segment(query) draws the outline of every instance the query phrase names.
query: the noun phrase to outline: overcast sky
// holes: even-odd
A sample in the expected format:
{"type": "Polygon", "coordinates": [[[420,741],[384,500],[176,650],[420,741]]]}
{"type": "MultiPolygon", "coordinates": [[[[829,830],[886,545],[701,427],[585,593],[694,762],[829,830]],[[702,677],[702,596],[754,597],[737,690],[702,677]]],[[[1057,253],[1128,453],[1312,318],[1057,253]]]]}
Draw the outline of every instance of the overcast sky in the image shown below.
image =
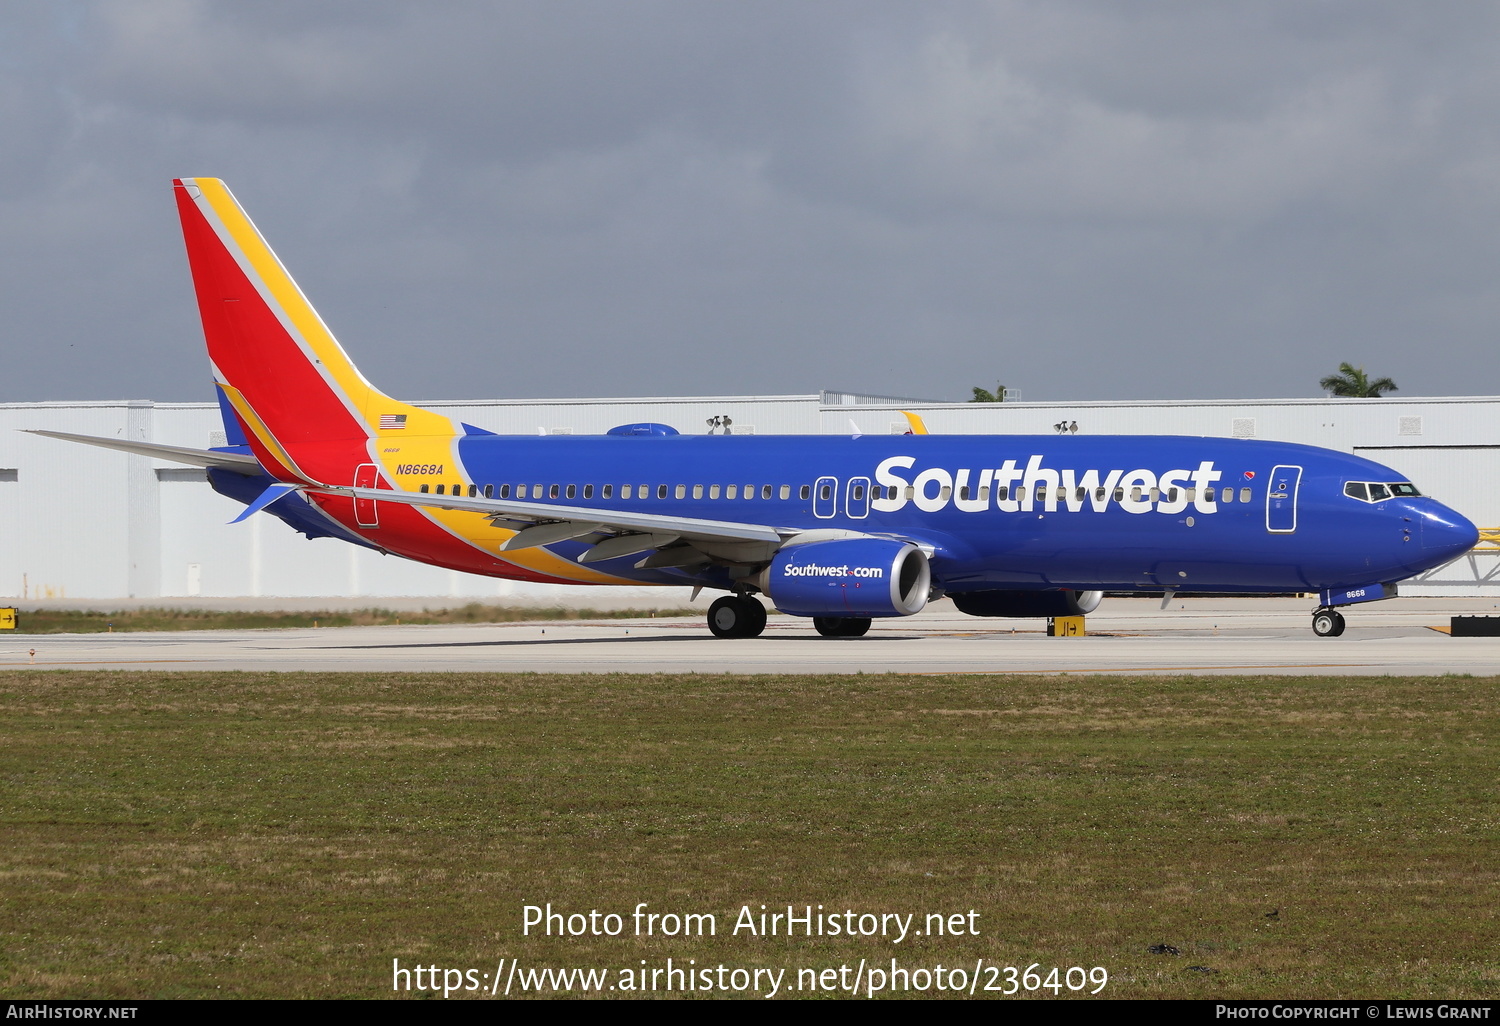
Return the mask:
{"type": "Polygon", "coordinates": [[[354,359],[375,383],[403,399],[807,392],[825,388],[956,400],[999,379],[1031,400],[1312,396],[1341,360],[1396,379],[1403,395],[1500,394],[1500,6],[1463,2],[1099,2],[539,0],[527,3],[11,0],[0,7],[0,302],[4,323],[0,400],[212,398],[170,186],[177,175],[225,178],[354,359]]]}

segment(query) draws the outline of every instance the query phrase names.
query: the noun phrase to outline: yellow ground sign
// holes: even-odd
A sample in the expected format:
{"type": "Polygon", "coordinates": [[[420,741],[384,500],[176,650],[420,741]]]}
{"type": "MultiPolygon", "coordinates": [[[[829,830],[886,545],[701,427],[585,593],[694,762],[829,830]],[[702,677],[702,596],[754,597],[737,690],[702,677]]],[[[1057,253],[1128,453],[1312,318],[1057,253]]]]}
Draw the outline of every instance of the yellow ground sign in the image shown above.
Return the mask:
{"type": "Polygon", "coordinates": [[[17,610],[14,608],[0,608],[0,630],[14,630],[17,626],[17,610]]]}
{"type": "Polygon", "coordinates": [[[1047,635],[1059,637],[1084,636],[1085,632],[1085,616],[1060,616],[1051,618],[1047,635]]]}

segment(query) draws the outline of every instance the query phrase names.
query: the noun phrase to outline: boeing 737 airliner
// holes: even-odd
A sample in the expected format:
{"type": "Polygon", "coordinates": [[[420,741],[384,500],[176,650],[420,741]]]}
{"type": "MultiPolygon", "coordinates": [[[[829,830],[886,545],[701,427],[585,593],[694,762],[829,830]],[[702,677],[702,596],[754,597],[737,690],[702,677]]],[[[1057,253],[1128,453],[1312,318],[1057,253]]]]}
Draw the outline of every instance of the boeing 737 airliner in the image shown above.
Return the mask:
{"type": "Polygon", "coordinates": [[[874,618],[915,615],[935,596],[947,594],[964,613],[993,617],[1043,617],[1092,611],[1104,592],[1320,593],[1312,628],[1325,637],[1344,632],[1337,607],[1391,596],[1396,582],[1455,559],[1478,541],[1473,523],[1419,491],[1398,472],[1363,458],[1310,446],[1238,439],[1146,436],[684,436],[661,424],[627,424],[600,436],[505,437],[390,398],[365,380],[222,182],[200,178],[175,181],[175,192],[207,344],[230,445],[208,450],[38,432],[208,468],[213,488],[248,505],[243,517],[265,510],[311,537],[328,536],[454,570],[511,579],[596,585],[684,585],[724,591],[708,611],[708,627],[718,637],[756,637],[766,625],[762,594],[782,612],[809,618],[825,637],[862,636],[874,618]]]}

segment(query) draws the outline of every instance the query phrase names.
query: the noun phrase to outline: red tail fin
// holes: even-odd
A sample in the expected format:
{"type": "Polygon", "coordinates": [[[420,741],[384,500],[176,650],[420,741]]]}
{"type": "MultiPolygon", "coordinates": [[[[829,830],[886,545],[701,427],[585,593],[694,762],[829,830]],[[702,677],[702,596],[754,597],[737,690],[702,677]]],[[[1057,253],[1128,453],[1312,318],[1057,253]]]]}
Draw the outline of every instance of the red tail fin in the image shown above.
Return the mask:
{"type": "Polygon", "coordinates": [[[282,478],[341,483],[349,480],[355,466],[370,461],[382,424],[400,423],[403,436],[451,436],[455,429],[447,418],[395,400],[378,391],[361,375],[222,181],[199,178],[175,181],[175,191],[207,345],[217,381],[242,422],[253,450],[264,465],[282,478]]]}

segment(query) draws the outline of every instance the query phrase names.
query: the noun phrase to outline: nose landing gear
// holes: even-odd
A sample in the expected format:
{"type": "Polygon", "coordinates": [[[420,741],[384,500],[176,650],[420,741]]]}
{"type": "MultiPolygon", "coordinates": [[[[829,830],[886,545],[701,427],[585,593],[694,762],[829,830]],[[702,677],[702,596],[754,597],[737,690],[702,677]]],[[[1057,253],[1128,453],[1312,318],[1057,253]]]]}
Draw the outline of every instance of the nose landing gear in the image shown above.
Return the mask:
{"type": "Polygon", "coordinates": [[[1340,613],[1333,609],[1323,608],[1315,611],[1312,620],[1312,629],[1316,636],[1323,637],[1337,637],[1343,634],[1346,626],[1345,619],[1340,613]]]}

